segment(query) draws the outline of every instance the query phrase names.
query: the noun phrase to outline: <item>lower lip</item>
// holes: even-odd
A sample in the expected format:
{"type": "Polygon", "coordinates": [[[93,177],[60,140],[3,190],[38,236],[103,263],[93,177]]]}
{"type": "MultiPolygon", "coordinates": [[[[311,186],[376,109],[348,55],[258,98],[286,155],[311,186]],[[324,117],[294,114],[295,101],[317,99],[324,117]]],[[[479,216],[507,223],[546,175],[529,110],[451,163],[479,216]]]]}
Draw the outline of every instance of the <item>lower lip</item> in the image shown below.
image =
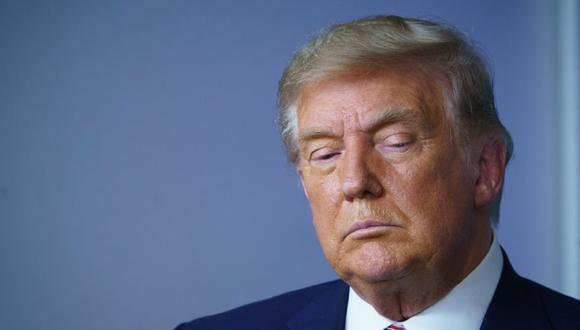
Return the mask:
{"type": "Polygon", "coordinates": [[[353,239],[362,239],[371,238],[383,235],[385,233],[395,228],[395,226],[374,226],[366,228],[360,229],[359,229],[349,234],[348,237],[352,238],[353,239]]]}

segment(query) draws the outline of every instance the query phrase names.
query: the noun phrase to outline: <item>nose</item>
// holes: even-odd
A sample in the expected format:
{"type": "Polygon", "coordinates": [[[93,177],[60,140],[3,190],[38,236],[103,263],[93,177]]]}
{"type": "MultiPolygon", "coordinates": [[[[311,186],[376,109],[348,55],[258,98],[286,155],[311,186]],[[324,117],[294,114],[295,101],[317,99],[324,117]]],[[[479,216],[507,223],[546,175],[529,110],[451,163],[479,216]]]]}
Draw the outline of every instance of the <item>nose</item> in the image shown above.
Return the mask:
{"type": "Polygon", "coordinates": [[[356,141],[347,147],[343,160],[342,179],[342,190],[344,195],[347,200],[351,200],[365,198],[375,198],[380,196],[383,192],[383,188],[381,183],[371,169],[372,154],[372,150],[366,146],[364,141],[356,141]]]}

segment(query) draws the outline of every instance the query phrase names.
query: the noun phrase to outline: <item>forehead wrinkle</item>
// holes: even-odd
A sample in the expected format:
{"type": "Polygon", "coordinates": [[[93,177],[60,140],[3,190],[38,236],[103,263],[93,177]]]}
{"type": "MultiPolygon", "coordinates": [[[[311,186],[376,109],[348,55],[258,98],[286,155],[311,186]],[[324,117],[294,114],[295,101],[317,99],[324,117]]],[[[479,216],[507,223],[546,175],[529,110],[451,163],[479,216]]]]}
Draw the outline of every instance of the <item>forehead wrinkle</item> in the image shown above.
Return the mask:
{"type": "Polygon", "coordinates": [[[406,107],[394,107],[392,108],[388,108],[382,111],[378,115],[374,115],[369,121],[364,124],[364,130],[370,132],[375,131],[387,125],[401,122],[410,124],[418,126],[421,126],[424,122],[422,113],[416,110],[406,107]]]}
{"type": "Polygon", "coordinates": [[[348,132],[359,131],[363,131],[360,122],[359,118],[359,114],[355,111],[344,110],[340,110],[340,116],[335,116],[334,119],[338,119],[342,124],[342,130],[340,131],[331,128],[321,127],[313,127],[305,129],[299,135],[298,139],[300,143],[306,142],[311,140],[327,138],[339,138],[343,137],[344,133],[348,132]]]}
{"type": "Polygon", "coordinates": [[[353,110],[348,111],[346,110],[342,110],[343,123],[344,131],[347,132],[354,132],[362,130],[362,129],[359,118],[359,114],[357,111],[353,110]]]}
{"type": "Polygon", "coordinates": [[[343,132],[338,130],[334,128],[332,124],[330,126],[326,125],[319,126],[309,127],[302,129],[299,120],[298,123],[298,139],[299,145],[309,141],[319,139],[329,138],[333,139],[342,137],[343,132]]]}
{"type": "MultiPolygon", "coordinates": [[[[378,115],[374,115],[362,125],[360,121],[358,112],[354,111],[341,111],[344,119],[343,124],[344,132],[373,132],[387,125],[397,123],[407,123],[413,126],[423,127],[426,125],[422,111],[415,110],[407,107],[393,107],[381,111],[378,115]]],[[[326,128],[315,127],[307,129],[299,134],[299,141],[302,142],[319,138],[341,138],[342,134],[326,128]]]]}
{"type": "MultiPolygon", "coordinates": [[[[369,109],[348,109],[341,106],[334,109],[335,113],[333,120],[334,124],[329,122],[330,126],[310,127],[306,128],[301,132],[299,119],[297,123],[298,139],[299,144],[312,140],[325,138],[334,139],[340,139],[348,132],[368,132],[373,133],[387,125],[397,123],[405,123],[420,129],[426,134],[432,133],[435,128],[440,124],[439,114],[433,105],[440,101],[439,89],[433,90],[434,86],[430,83],[426,83],[422,80],[417,81],[411,80],[415,84],[415,88],[406,88],[404,92],[411,98],[411,104],[396,104],[388,105],[376,112],[369,109]],[[338,125],[337,121],[343,123],[338,125]]],[[[311,95],[318,86],[323,84],[319,82],[307,84],[297,98],[297,112],[302,112],[307,99],[314,95],[311,95]]]]}
{"type": "Polygon", "coordinates": [[[298,139],[300,143],[301,144],[308,141],[317,139],[328,138],[336,138],[340,137],[340,134],[338,134],[330,130],[329,130],[322,128],[309,128],[300,133],[298,139]]]}

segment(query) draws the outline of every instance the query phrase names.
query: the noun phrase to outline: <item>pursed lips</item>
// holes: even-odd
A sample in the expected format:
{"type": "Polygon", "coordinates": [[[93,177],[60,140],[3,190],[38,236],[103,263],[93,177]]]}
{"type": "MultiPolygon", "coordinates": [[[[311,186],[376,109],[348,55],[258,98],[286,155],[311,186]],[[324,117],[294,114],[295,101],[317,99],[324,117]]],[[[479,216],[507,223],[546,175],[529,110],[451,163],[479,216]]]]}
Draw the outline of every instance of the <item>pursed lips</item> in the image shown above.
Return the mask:
{"type": "Polygon", "coordinates": [[[379,227],[379,228],[400,227],[398,226],[388,222],[375,220],[360,220],[355,222],[350,226],[350,227],[346,234],[345,233],[344,238],[354,233],[365,230],[365,229],[379,227]]]}

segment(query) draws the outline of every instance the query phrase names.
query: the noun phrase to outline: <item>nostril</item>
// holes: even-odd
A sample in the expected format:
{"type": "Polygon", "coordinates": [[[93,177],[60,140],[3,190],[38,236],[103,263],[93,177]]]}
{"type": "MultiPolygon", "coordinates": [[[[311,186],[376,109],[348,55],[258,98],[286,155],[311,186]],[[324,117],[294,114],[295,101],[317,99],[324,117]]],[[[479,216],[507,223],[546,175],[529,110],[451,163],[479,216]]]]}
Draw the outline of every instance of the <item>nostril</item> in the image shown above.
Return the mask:
{"type": "Polygon", "coordinates": [[[382,195],[384,190],[382,184],[378,180],[373,177],[368,181],[367,188],[368,193],[372,195],[373,196],[377,197],[382,195]]]}

